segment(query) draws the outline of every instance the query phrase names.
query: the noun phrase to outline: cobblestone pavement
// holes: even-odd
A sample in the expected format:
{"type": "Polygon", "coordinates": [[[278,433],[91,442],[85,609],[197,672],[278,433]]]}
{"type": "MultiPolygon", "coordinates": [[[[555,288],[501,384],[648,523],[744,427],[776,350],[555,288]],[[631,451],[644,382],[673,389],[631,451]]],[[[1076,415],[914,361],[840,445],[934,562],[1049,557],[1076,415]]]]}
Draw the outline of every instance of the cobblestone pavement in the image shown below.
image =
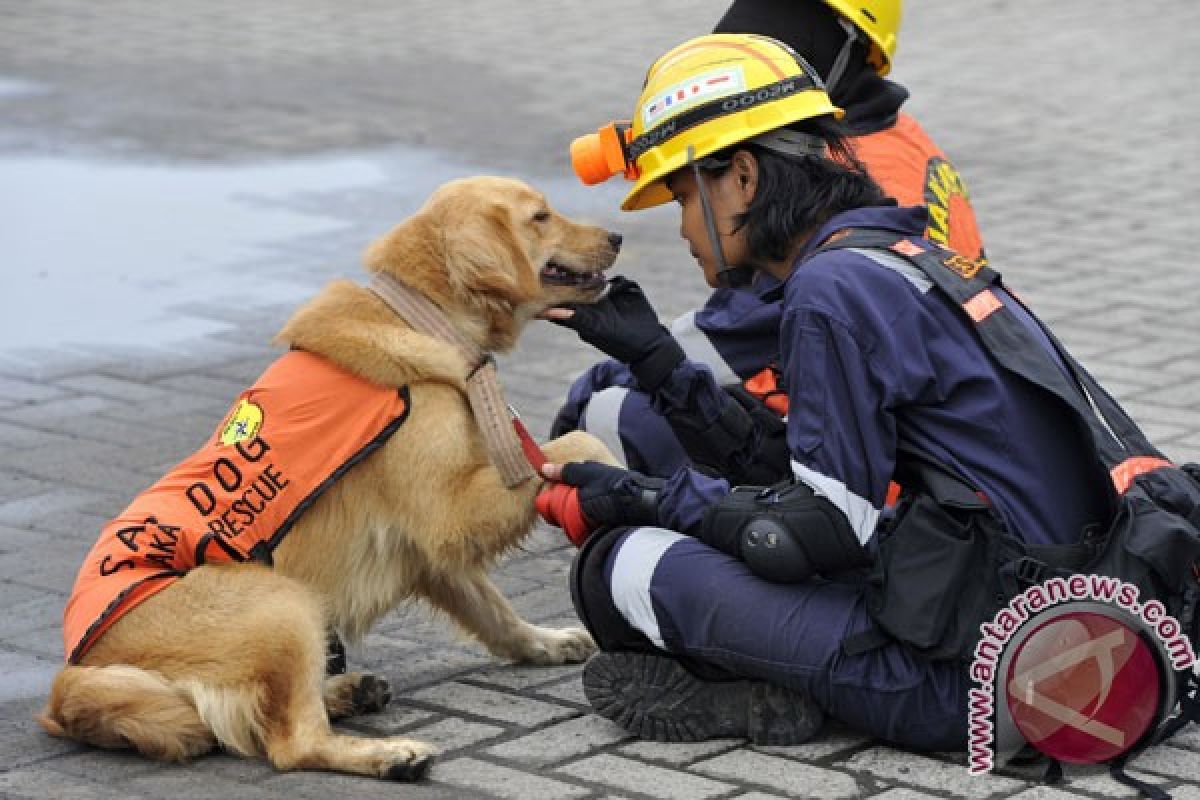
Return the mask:
{"type": "MultiPolygon", "coordinates": [[[[169,3],[0,0],[0,155],[145,162],[243,164],[353,152],[383,163],[417,155],[411,176],[380,185],[297,195],[290,206],[340,221],[335,231],[278,242],[248,257],[243,269],[313,289],[333,274],[350,271],[364,242],[414,207],[414,193],[450,158],[460,171],[502,171],[534,179],[561,205],[626,231],[624,268],[643,282],[665,316],[695,306],[704,295],[678,242],[673,211],[618,218],[617,187],[586,191],[569,180],[564,147],[571,137],[628,110],[646,64],[664,47],[712,26],[721,0],[612,0],[604,4],[542,0],[439,1],[175,0],[169,3]]],[[[1047,789],[1020,772],[970,779],[957,757],[907,754],[839,728],[805,747],[760,749],[735,740],[672,746],[633,741],[587,710],[575,668],[528,669],[499,665],[420,608],[390,614],[351,658],[386,675],[400,691],[390,710],[347,724],[367,733],[407,733],[436,742],[445,752],[427,783],[408,787],[318,773],[277,774],[260,764],[215,755],[181,768],[85,749],[44,736],[30,719],[61,656],[59,614],[77,566],[99,527],[139,490],[206,436],[229,401],[273,356],[266,343],[289,308],[218,300],[215,291],[169,309],[174,317],[218,322],[222,329],[166,356],[144,349],[5,352],[0,360],[0,735],[0,796],[45,798],[550,797],[768,798],[773,797],[1118,797],[1132,794],[1095,769],[1070,769],[1066,783],[1047,789]]],[[[956,160],[972,187],[992,259],[1175,459],[1200,459],[1200,288],[1187,237],[1196,231],[1200,94],[1195,83],[1200,5],[1180,2],[928,0],[909,3],[896,76],[914,91],[910,107],[956,160]]],[[[510,397],[542,433],[570,379],[593,355],[549,326],[537,326],[501,369],[510,397]]],[[[564,581],[571,553],[554,531],[541,529],[496,575],[521,612],[538,623],[566,624],[574,620],[564,581]]],[[[1138,759],[1137,770],[1182,798],[1200,798],[1200,731],[1194,728],[1138,759]]]]}

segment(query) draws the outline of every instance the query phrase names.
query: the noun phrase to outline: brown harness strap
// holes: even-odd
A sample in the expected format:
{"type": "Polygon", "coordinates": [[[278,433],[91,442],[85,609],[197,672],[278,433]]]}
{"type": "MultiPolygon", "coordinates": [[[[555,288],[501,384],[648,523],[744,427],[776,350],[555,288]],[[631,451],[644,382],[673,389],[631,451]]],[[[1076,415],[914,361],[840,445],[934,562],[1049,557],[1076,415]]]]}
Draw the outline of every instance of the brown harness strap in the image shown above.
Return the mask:
{"type": "Polygon", "coordinates": [[[370,288],[396,313],[418,331],[435,337],[454,346],[466,360],[470,370],[465,377],[468,400],[485,442],[490,461],[497,468],[506,487],[512,488],[535,476],[509,412],[498,378],[496,366],[493,358],[464,336],[449,322],[441,310],[424,296],[391,275],[380,273],[372,276],[370,288]]]}

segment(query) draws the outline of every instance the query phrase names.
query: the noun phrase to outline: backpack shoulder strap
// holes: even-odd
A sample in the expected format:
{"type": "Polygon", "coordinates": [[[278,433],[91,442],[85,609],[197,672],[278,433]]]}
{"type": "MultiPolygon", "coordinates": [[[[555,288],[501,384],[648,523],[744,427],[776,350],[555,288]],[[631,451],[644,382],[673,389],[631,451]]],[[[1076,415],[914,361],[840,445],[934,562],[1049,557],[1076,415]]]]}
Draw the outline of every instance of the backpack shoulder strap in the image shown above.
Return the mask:
{"type": "Polygon", "coordinates": [[[1146,457],[1161,460],[1162,456],[1117,403],[1111,398],[1025,305],[1020,306],[1055,349],[1064,371],[1030,328],[1005,306],[1005,299],[1019,303],[1004,287],[1001,275],[988,266],[939,247],[921,238],[881,229],[849,228],[837,232],[812,254],[838,249],[878,250],[899,256],[917,268],[973,322],[987,350],[1004,368],[1058,398],[1090,433],[1096,452],[1107,469],[1114,472],[1128,461],[1146,457]]]}

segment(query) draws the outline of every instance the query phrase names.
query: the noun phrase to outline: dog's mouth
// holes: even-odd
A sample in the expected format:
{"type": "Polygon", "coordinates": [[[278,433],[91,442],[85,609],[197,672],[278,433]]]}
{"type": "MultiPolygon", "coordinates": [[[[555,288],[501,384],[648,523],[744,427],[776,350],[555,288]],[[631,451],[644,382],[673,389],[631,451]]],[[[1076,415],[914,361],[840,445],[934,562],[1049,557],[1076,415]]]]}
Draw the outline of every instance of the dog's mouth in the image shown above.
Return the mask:
{"type": "Polygon", "coordinates": [[[584,289],[597,289],[603,287],[606,281],[602,270],[590,271],[578,271],[551,260],[547,262],[540,272],[540,279],[542,284],[584,289]]]}

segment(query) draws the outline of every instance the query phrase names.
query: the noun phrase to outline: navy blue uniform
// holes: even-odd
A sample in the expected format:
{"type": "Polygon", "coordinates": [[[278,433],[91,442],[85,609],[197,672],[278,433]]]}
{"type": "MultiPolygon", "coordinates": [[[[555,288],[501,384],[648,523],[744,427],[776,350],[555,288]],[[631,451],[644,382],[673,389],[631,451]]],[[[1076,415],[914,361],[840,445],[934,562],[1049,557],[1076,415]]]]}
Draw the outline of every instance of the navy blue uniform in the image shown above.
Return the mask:
{"type": "MultiPolygon", "coordinates": [[[[786,282],[770,289],[764,300],[779,295],[778,360],[790,400],[787,435],[793,473],[841,510],[862,544],[870,551],[899,449],[927,455],[952,468],[985,495],[1012,534],[1033,545],[1076,542],[1085,526],[1105,520],[1108,508],[1078,433],[1065,409],[1002,370],[985,351],[962,312],[904,259],[877,251],[833,250],[808,257],[818,244],[840,229],[867,226],[918,238],[928,222],[924,208],[877,207],[846,212],[831,219],[813,238],[786,282]]],[[[682,462],[671,470],[658,507],[665,529],[635,529],[610,553],[606,570],[613,602],[626,619],[658,646],[751,676],[807,690],[830,714],[883,738],[919,747],[953,747],[965,738],[965,682],[955,663],[929,663],[895,645],[852,657],[840,651],[843,638],[868,628],[861,587],[852,583],[771,584],[754,577],[742,563],[691,538],[708,508],[730,490],[727,482],[699,473],[682,462]]],[[[685,360],[647,403],[655,410],[687,409],[703,422],[715,420],[725,398],[710,368],[685,360]]],[[[1020,307],[998,290],[999,297],[1033,327],[1020,307]]]]}

